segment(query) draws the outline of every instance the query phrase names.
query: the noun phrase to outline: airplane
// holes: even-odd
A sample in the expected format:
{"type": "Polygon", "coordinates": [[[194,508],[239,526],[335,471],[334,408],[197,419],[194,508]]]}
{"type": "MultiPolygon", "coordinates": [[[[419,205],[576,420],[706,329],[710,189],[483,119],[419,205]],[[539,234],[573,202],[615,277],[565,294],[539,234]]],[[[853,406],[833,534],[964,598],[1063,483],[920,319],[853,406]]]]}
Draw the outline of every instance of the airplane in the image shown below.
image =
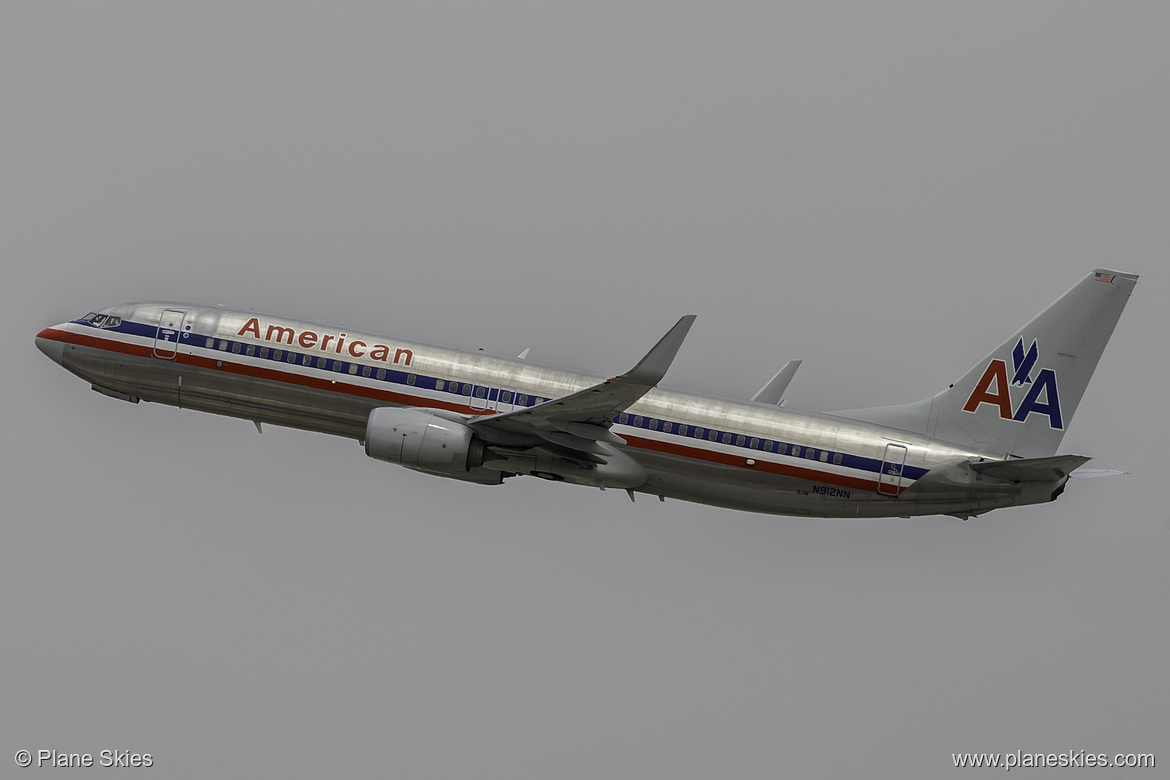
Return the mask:
{"type": "Polygon", "coordinates": [[[1056,453],[1138,276],[1097,268],[946,388],[923,400],[903,405],[806,414],[782,407],[784,391],[799,363],[792,360],[749,402],[658,388],[696,317],[684,315],[631,370],[608,379],[542,365],[255,312],[181,303],[139,302],[109,307],[39,331],[34,342],[44,354],[104,395],[134,403],[146,401],[250,420],[261,432],[264,423],[355,438],[370,457],[429,474],[491,486],[520,475],[640,494],[762,513],[816,517],[903,517],[942,514],[967,519],[996,508],[1053,502],[1089,457],[1056,453]]]}

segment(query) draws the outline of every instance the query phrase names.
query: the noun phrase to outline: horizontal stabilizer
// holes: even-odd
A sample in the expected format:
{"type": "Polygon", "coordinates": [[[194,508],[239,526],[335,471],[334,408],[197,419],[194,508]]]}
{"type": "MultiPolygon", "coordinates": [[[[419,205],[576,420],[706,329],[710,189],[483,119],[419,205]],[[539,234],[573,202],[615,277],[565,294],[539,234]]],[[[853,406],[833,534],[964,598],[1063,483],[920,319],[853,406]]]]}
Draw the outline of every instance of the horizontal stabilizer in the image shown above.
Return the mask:
{"type": "Polygon", "coordinates": [[[969,464],[972,469],[988,476],[1020,482],[1027,481],[1037,481],[1048,482],[1062,480],[1080,466],[1089,461],[1090,457],[1074,455],[1064,455],[1036,458],[976,462],[969,464]]]}

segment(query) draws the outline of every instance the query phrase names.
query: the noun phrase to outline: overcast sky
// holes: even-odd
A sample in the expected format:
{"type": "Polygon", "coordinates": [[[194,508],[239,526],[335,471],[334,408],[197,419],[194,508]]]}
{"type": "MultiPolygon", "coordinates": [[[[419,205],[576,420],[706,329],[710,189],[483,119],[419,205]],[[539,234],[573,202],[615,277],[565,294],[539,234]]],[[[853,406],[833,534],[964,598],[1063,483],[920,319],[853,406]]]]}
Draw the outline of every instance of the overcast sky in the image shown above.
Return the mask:
{"type": "Polygon", "coordinates": [[[1170,513],[1165,504],[1167,249],[1170,245],[1170,12],[1164,3],[320,3],[9,3],[0,8],[0,213],[4,508],[0,549],[0,763],[8,777],[17,749],[151,752],[154,776],[507,778],[938,777],[951,771],[954,751],[1151,752],[1170,766],[1170,513]],[[756,515],[522,479],[492,489],[428,477],[368,459],[354,442],[158,406],[103,398],[46,359],[32,344],[39,329],[124,300],[165,299],[248,307],[488,351],[612,374],[629,368],[682,313],[700,315],[664,385],[747,398],[788,359],[803,358],[787,404],[814,411],[911,401],[939,390],[1097,265],[1143,274],[1061,448],[1131,475],[1074,483],[1056,504],[998,511],[978,519],[811,520],[756,515]]]}

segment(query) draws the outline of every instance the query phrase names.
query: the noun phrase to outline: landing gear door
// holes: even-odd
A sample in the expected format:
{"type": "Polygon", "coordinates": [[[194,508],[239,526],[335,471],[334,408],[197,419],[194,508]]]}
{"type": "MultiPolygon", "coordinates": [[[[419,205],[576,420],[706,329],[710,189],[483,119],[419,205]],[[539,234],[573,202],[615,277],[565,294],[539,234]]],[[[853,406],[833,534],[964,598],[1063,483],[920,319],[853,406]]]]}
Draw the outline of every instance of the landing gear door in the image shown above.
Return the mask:
{"type": "Polygon", "coordinates": [[[157,358],[169,360],[175,359],[184,329],[187,312],[183,310],[165,309],[160,316],[153,351],[153,355],[157,358]]]}
{"type": "Polygon", "coordinates": [[[884,495],[897,496],[901,492],[903,470],[908,448],[898,444],[887,444],[879,476],[877,492],[884,495]]]}

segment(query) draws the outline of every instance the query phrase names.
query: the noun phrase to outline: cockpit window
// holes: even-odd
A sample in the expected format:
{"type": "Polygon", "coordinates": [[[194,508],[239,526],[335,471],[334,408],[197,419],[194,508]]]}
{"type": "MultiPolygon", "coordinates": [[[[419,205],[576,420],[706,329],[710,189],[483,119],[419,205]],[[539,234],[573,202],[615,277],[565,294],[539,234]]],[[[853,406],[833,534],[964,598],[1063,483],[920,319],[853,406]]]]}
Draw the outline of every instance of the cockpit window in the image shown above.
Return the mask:
{"type": "Polygon", "coordinates": [[[121,325],[121,318],[115,316],[102,314],[94,312],[90,312],[80,319],[79,321],[87,323],[95,327],[104,328],[113,328],[121,325]]]}

